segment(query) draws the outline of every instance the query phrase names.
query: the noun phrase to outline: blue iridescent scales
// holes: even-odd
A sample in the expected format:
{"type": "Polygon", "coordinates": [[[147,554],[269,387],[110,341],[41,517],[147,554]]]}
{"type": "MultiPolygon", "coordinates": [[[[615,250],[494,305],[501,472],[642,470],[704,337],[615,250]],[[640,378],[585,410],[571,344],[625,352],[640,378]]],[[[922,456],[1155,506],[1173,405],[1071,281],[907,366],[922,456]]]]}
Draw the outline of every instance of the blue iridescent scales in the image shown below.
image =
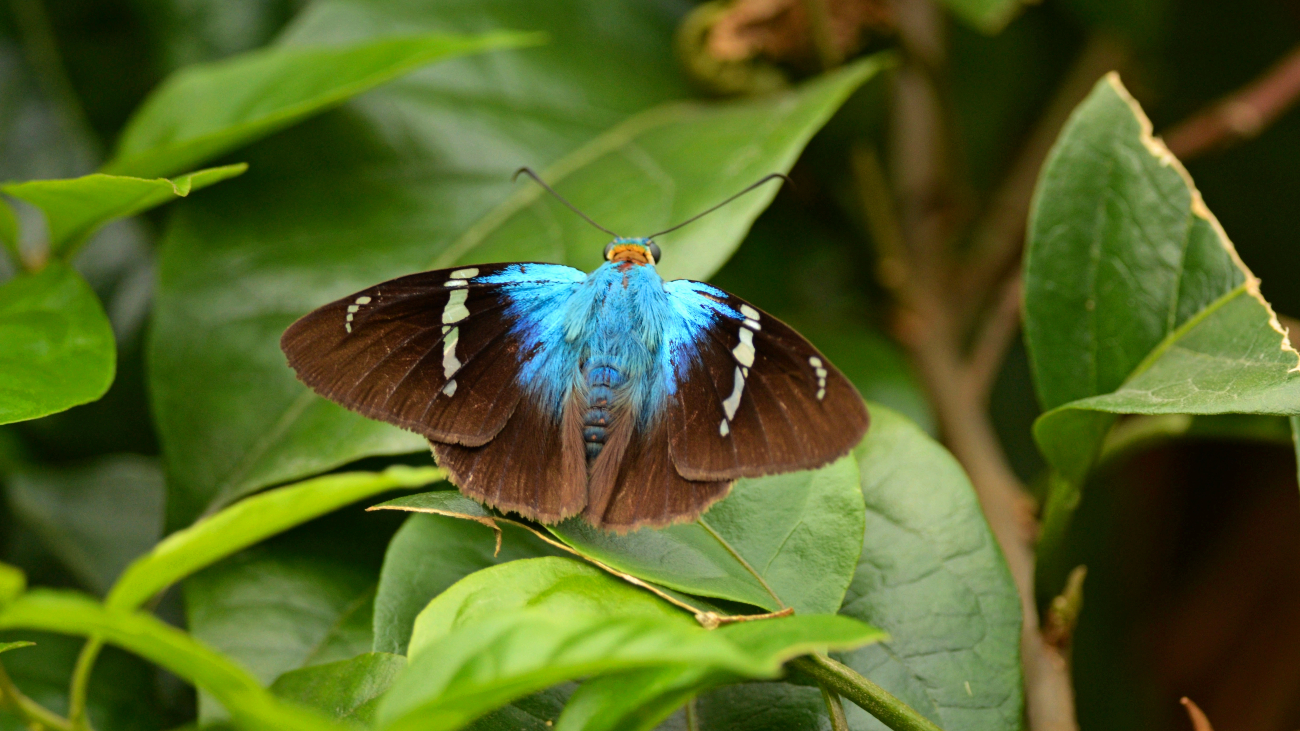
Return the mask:
{"type": "Polygon", "coordinates": [[[685,280],[664,281],[655,268],[658,246],[648,239],[616,239],[607,249],[607,262],[589,274],[566,266],[537,263],[490,264],[419,273],[380,284],[315,310],[289,328],[281,343],[298,377],[319,393],[364,414],[422,433],[431,440],[436,458],[463,492],[500,510],[549,524],[578,514],[597,527],[619,531],[692,520],[725,495],[736,478],[818,467],[841,457],[859,442],[867,426],[867,412],[853,386],[808,342],[779,320],[709,284],[685,280]]]}

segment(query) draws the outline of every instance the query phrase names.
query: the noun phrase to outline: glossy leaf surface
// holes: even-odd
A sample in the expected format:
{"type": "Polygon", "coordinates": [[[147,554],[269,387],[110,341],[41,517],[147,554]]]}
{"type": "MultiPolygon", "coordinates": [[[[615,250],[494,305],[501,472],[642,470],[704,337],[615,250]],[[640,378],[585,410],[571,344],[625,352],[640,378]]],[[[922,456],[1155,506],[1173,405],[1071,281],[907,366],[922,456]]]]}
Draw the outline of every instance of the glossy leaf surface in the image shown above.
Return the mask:
{"type": "Polygon", "coordinates": [[[205,187],[241,174],[248,168],[244,163],[196,171],[170,179],[163,178],[149,179],[98,173],[72,179],[36,180],[0,186],[4,193],[32,204],[44,213],[47,219],[50,254],[67,258],[93,233],[109,221],[138,214],[205,187]]]}
{"type": "MultiPolygon", "coordinates": [[[[714,203],[768,172],[785,169],[837,105],[879,66],[870,60],[800,90],[744,103],[679,103],[687,93],[666,50],[675,18],[658,6],[578,0],[544,4],[497,0],[414,9],[343,2],[317,6],[288,35],[294,44],[354,39],[394,28],[456,30],[499,25],[499,17],[551,34],[548,46],[461,59],[424,70],[246,152],[254,171],[242,181],[240,195],[197,200],[177,217],[164,247],[153,350],[153,388],[171,479],[170,520],[184,524],[213,503],[221,504],[264,485],[299,478],[369,455],[420,451],[424,440],[320,400],[295,381],[278,348],[278,336],[295,318],[326,301],[394,276],[454,262],[545,259],[585,266],[598,261],[604,239],[525,181],[512,185],[509,177],[521,164],[532,164],[609,227],[648,231],[714,203]],[[297,152],[304,147],[322,151],[310,164],[297,152]]],[[[663,241],[665,274],[705,278],[728,256],[774,190],[769,188],[663,241]]]]}
{"type": "Polygon", "coordinates": [[[10,507],[23,524],[35,532],[46,546],[83,585],[98,594],[104,594],[131,561],[152,549],[161,536],[165,488],[158,460],[131,455],[113,455],[85,465],[61,467],[30,467],[7,476],[6,492],[10,507]]]}
{"type": "MultiPolygon", "coordinates": [[[[430,601],[456,582],[481,569],[514,560],[552,555],[557,552],[527,530],[503,523],[500,553],[495,551],[495,537],[491,528],[471,521],[438,515],[412,515],[390,542],[384,561],[374,605],[374,651],[405,654],[415,619],[430,601]]],[[[482,508],[477,503],[461,498],[468,504],[465,509],[482,508]]]]}
{"type": "Polygon", "coordinates": [[[1061,478],[1054,481],[1043,540],[1049,551],[1056,545],[1079,495],[1078,490],[1118,414],[1300,414],[1300,358],[1259,289],[1259,281],[1247,268],[1182,166],[1151,132],[1151,123],[1114,74],[1103,79],[1073,114],[1043,169],[1032,218],[1026,266],[1026,337],[1041,402],[1049,410],[1034,425],[1038,446],[1061,478]]]}
{"type": "MultiPolygon", "coordinates": [[[[1019,648],[1021,617],[1018,595],[997,543],[991,534],[968,478],[954,458],[919,428],[894,411],[872,405],[872,427],[856,452],[867,509],[866,529],[859,564],[840,613],[867,621],[890,635],[885,642],[843,654],[840,659],[946,729],[993,731],[1019,728],[1023,704],[1019,648]]],[[[851,704],[845,706],[853,729],[882,729],[879,722],[851,704]]]]}
{"type": "Polygon", "coordinates": [[[156,663],[216,696],[237,719],[253,728],[276,728],[288,731],[324,731],[341,728],[316,713],[279,701],[266,691],[243,669],[180,631],[147,614],[113,610],[74,593],[39,589],[0,609],[0,629],[34,629],[77,635],[95,635],[156,663]]]}
{"type": "Polygon", "coordinates": [[[798,613],[834,613],[839,607],[856,564],[862,532],[862,505],[856,465],[850,457],[821,469],[738,481],[731,494],[704,514],[697,522],[656,530],[644,530],[621,536],[600,531],[579,520],[570,520],[549,530],[581,553],[621,571],[688,594],[732,600],[774,611],[790,606],[798,613]]]}
{"type": "Polygon", "coordinates": [[[403,656],[381,653],[365,653],[349,659],[304,668],[281,675],[271,686],[271,691],[278,696],[324,713],[339,720],[350,721],[369,726],[373,723],[378,700],[407,663],[403,656]]]}
{"type": "Polygon", "coordinates": [[[132,564],[109,594],[107,602],[110,606],[134,608],[169,585],[219,560],[270,536],[366,497],[401,487],[415,487],[442,479],[441,469],[394,466],[381,473],[343,473],[324,476],[267,492],[243,501],[187,529],[171,534],[148,554],[132,564]]]}
{"type": "Polygon", "coordinates": [[[0,424],[37,418],[98,399],[106,392],[114,377],[116,350],[112,329],[97,297],[79,274],[60,262],[52,261],[38,273],[20,275],[0,285],[0,424]]]}
{"type": "Polygon", "coordinates": [[[139,108],[123,132],[114,157],[105,167],[105,171],[144,176],[165,175],[200,163],[290,125],[428,63],[453,56],[538,42],[541,38],[521,34],[499,33],[476,37],[435,34],[377,40],[350,46],[296,47],[270,47],[215,62],[187,66],[164,81],[139,108]]]}
{"type": "Polygon", "coordinates": [[[786,658],[807,652],[859,645],[880,639],[880,632],[861,623],[835,616],[789,617],[726,627],[715,631],[702,629],[688,616],[645,591],[574,559],[538,558],[490,568],[466,578],[432,602],[421,615],[412,639],[411,662],[379,709],[386,728],[452,729],[496,706],[561,681],[577,677],[663,665],[685,664],[752,677],[773,676],[786,658]]]}

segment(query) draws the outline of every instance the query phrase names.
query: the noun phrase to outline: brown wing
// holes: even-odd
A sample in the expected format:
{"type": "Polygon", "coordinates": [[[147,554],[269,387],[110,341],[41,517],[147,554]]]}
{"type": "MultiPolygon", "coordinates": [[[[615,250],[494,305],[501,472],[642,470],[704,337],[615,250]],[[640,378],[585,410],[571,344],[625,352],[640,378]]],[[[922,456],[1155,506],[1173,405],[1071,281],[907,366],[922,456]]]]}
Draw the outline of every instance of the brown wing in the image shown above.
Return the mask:
{"type": "Polygon", "coordinates": [[[828,360],[792,328],[734,296],[727,295],[718,302],[737,317],[719,316],[704,330],[677,370],[685,373],[668,408],[670,450],[676,470],[687,480],[727,480],[819,467],[838,459],[859,443],[869,423],[866,408],[855,388],[828,360]]]}

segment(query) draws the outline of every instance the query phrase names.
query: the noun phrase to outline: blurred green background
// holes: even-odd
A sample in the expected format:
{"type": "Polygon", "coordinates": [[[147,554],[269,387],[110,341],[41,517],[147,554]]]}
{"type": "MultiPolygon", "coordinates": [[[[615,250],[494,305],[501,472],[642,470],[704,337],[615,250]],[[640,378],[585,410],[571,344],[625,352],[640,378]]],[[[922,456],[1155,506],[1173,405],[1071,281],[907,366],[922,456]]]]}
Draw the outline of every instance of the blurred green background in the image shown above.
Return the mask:
{"type": "MultiPolygon", "coordinates": [[[[1090,570],[1074,658],[1080,722],[1084,729],[1188,729],[1178,697],[1195,698],[1221,731],[1297,728],[1300,714],[1300,517],[1293,452],[1284,443],[1183,440],[1144,448],[1099,471],[1074,523],[1069,560],[1043,570],[1059,575],[1080,562],[1090,570]]],[[[184,201],[105,228],[75,262],[105,302],[119,345],[118,377],[105,399],[46,419],[0,428],[0,560],[24,567],[34,584],[76,586],[101,594],[120,567],[154,542],[163,530],[164,484],[146,382],[145,342],[150,323],[157,246],[170,218],[195,202],[184,201]]],[[[1121,73],[1160,131],[1240,87],[1266,70],[1300,41],[1300,1],[1276,0],[1047,0],[1027,7],[1000,32],[988,34],[946,19],[949,88],[963,206],[977,208],[987,200],[1087,39],[1105,35],[1130,51],[1121,73]]],[[[0,6],[0,180],[69,177],[94,171],[140,101],[169,71],[265,45],[310,3],[292,0],[10,0],[0,6]]],[[[713,281],[800,327],[872,398],[901,410],[934,432],[926,396],[891,336],[886,298],[876,279],[872,238],[846,202],[843,151],[854,140],[883,140],[889,87],[877,81],[864,86],[811,143],[793,172],[797,186],[783,191],[713,281]]],[[[1295,233],[1300,185],[1300,112],[1289,112],[1254,139],[1188,162],[1198,185],[1280,314],[1300,315],[1300,260],[1295,233]]],[[[179,682],[124,654],[109,653],[96,673],[95,698],[113,716],[103,729],[166,728],[194,717],[194,695],[179,682]]],[[[1040,484],[1043,470],[1028,430],[1038,412],[1023,348],[1016,344],[1003,367],[991,399],[994,422],[1018,475],[1030,485],[1040,484]]],[[[311,546],[311,530],[357,535],[350,561],[377,565],[394,524],[371,519],[355,531],[348,515],[328,518],[341,525],[300,529],[275,540],[311,546]]],[[[60,694],[78,642],[49,637],[43,655],[15,653],[5,661],[18,676],[48,677],[47,696],[60,694]]],[[[691,2],[644,0],[647,18],[684,18],[691,2]]],[[[661,31],[647,33],[668,74],[680,74],[661,31]]],[[[172,622],[184,621],[178,597],[169,594],[160,611],[172,622]]],[[[863,52],[894,45],[887,28],[872,34],[863,52]]],[[[338,151],[314,151],[296,166],[309,174],[314,160],[338,151]]],[[[314,124],[347,124],[345,113],[333,112],[314,124]]],[[[21,209],[25,221],[40,228],[32,209],[21,209]]],[[[258,150],[231,159],[258,159],[258,150]]]]}

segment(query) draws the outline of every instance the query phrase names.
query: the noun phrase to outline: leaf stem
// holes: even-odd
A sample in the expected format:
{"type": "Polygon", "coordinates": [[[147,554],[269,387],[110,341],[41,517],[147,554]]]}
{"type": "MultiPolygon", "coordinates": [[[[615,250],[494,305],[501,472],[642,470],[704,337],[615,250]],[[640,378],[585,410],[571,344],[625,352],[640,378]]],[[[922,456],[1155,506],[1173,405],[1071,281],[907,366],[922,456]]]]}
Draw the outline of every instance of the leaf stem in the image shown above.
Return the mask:
{"type": "Polygon", "coordinates": [[[0,666],[0,707],[6,707],[13,711],[29,726],[36,728],[45,728],[57,731],[73,731],[73,726],[68,720],[50,711],[23,694],[12,681],[1,663],[0,666]]]}
{"type": "Polygon", "coordinates": [[[819,683],[823,699],[826,704],[832,727],[832,731],[849,731],[849,728],[841,700],[838,694],[828,688],[825,683],[819,683]]]}
{"type": "Polygon", "coordinates": [[[823,655],[808,655],[791,660],[790,664],[818,680],[823,687],[823,693],[832,692],[850,700],[894,731],[942,731],[937,725],[875,683],[862,676],[847,666],[823,655]]]}
{"type": "Polygon", "coordinates": [[[91,729],[86,714],[89,681],[96,661],[103,646],[102,638],[91,636],[84,644],[75,664],[69,690],[69,728],[84,730],[91,729]]]}

